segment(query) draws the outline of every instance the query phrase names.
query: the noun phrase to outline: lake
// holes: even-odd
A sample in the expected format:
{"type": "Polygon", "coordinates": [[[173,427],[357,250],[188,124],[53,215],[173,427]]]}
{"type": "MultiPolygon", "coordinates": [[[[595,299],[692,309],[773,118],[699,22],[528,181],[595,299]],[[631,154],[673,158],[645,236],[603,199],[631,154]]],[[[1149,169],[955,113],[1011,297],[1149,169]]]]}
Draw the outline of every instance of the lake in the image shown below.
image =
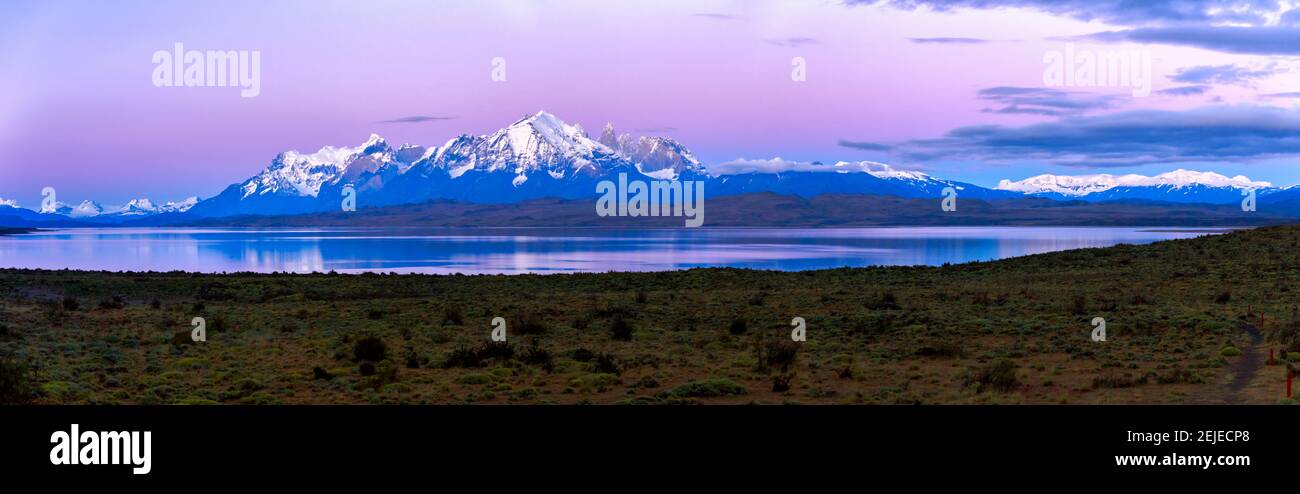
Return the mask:
{"type": "Polygon", "coordinates": [[[551,228],[452,229],[446,228],[374,229],[332,228],[232,229],[228,228],[66,229],[0,237],[0,267],[126,271],[263,272],[302,272],[495,273],[544,273],[669,270],[718,266],[782,270],[799,270],[880,265],[935,265],[990,260],[1069,249],[1110,246],[1121,243],[1140,244],[1228,231],[1167,228],[1028,227],[884,227],[876,228],[723,228],[626,230],[551,228]]]}

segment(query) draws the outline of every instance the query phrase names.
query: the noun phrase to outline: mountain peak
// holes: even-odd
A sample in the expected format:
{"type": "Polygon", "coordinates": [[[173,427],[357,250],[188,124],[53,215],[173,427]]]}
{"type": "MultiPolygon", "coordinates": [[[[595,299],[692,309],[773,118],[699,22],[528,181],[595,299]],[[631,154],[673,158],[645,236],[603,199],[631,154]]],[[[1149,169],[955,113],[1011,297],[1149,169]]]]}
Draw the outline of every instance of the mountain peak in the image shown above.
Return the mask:
{"type": "Polygon", "coordinates": [[[367,141],[357,148],[360,150],[360,154],[364,154],[367,155],[385,151],[389,149],[389,145],[385,139],[377,134],[371,133],[367,141]]]}
{"type": "Polygon", "coordinates": [[[1230,177],[1214,172],[1205,172],[1183,169],[1171,171],[1150,176],[1136,174],[1116,175],[1107,174],[1071,175],[1042,174],[1017,181],[1001,180],[995,189],[1018,192],[1036,196],[1102,201],[1130,199],[1178,202],[1194,202],[1224,204],[1240,200],[1240,191],[1260,189],[1262,194],[1268,194],[1275,190],[1271,183],[1264,181],[1255,181],[1241,175],[1230,177]]]}
{"type": "Polygon", "coordinates": [[[74,217],[93,217],[104,213],[104,209],[102,205],[94,201],[88,199],[82,201],[79,205],[72,209],[69,216],[74,217]]]}

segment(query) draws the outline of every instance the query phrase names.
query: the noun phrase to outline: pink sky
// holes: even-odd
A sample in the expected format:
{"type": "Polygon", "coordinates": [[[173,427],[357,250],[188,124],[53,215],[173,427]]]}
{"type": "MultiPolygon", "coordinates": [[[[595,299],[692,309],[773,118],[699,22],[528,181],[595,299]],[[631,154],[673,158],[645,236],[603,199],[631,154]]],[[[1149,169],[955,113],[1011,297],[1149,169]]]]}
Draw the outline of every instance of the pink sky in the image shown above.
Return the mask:
{"type": "MultiPolygon", "coordinates": [[[[1064,48],[1058,37],[1093,33],[1114,28],[1026,10],[915,12],[882,7],[848,7],[833,1],[494,2],[481,0],[440,2],[227,2],[212,4],[65,2],[7,3],[0,11],[0,195],[29,207],[39,202],[41,187],[56,186],[62,201],[75,204],[88,197],[109,205],[144,196],[159,202],[195,195],[208,197],[264,168],[278,151],[360,143],[373,131],[395,143],[439,145],[459,133],[485,134],[542,108],[595,134],[608,121],[622,132],[671,134],[709,165],[739,158],[835,161],[869,159],[891,161],[889,156],[840,146],[839,140],[886,142],[936,137],[956,127],[978,124],[1024,125],[1051,117],[981,113],[990,103],[976,98],[979,89],[999,86],[1042,87],[1043,52],[1064,48]],[[235,88],[161,88],[151,85],[151,55],[179,41],[196,50],[258,50],[261,54],[261,95],[242,99],[235,88]],[[980,44],[917,44],[909,37],[965,37],[991,40],[980,44]],[[807,82],[790,81],[792,57],[803,57],[809,66],[807,82]],[[490,81],[492,58],[506,58],[507,82],[490,81]],[[424,123],[378,123],[409,116],[456,117],[424,123]]],[[[1167,79],[1178,68],[1196,65],[1277,63],[1268,57],[1227,54],[1194,48],[1153,45],[1134,47],[1154,54],[1154,89],[1178,86],[1167,79]]],[[[1258,81],[1255,87],[1225,87],[1202,97],[1124,99],[1122,108],[1183,109],[1210,103],[1213,96],[1227,103],[1254,101],[1256,94],[1298,87],[1294,73],[1258,81]]],[[[893,163],[991,187],[997,180],[1047,172],[1078,173],[1033,164],[893,163]]],[[[1226,164],[1218,171],[1289,183],[1300,181],[1291,167],[1226,164]]],[[[1166,166],[1105,171],[1165,171],[1166,166]]],[[[1098,92],[1124,95],[1128,89],[1107,88],[1098,92]]]]}

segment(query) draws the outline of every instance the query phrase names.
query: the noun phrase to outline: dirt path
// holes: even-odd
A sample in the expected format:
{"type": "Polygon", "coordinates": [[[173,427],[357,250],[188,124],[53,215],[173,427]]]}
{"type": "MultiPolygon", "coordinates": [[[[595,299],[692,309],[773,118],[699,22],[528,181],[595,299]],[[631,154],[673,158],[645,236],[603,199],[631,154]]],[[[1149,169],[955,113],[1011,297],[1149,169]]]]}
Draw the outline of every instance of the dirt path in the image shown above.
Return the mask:
{"type": "Polygon", "coordinates": [[[1259,350],[1263,341],[1263,337],[1258,327],[1247,322],[1240,322],[1238,327],[1249,334],[1251,338],[1249,347],[1241,349],[1241,357],[1229,367],[1234,375],[1228,387],[1228,393],[1224,400],[1226,404],[1237,404],[1242,403],[1241,397],[1242,391],[1246,389],[1255,377],[1259,369],[1266,364],[1265,358],[1259,350]]]}

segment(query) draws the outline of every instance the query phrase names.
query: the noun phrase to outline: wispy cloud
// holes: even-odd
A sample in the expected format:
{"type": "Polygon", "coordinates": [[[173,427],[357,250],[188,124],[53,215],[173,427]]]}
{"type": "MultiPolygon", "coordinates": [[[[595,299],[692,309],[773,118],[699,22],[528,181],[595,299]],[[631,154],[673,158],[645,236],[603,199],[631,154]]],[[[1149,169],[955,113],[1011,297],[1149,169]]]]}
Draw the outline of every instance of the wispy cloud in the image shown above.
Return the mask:
{"type": "Polygon", "coordinates": [[[780,46],[789,47],[799,47],[819,43],[816,39],[808,37],[787,37],[789,38],[770,39],[764,40],[768,43],[780,46]]]}
{"type": "Polygon", "coordinates": [[[1238,54],[1273,55],[1300,55],[1300,26],[1241,27],[1235,26],[1170,26],[1168,27],[1152,27],[1102,32],[1080,37],[1082,39],[1104,42],[1129,42],[1180,45],[1238,54]]]}
{"type": "Polygon", "coordinates": [[[862,161],[852,162],[842,161],[831,164],[816,161],[810,162],[786,160],[779,157],[768,159],[748,159],[742,158],[709,166],[709,171],[716,176],[755,173],[817,172],[822,173],[847,172],[863,172],[875,174],[880,173],[909,173],[916,170],[901,170],[886,164],[870,161],[862,161]]]}
{"type": "Polygon", "coordinates": [[[1300,92],[1282,92],[1278,93],[1270,93],[1259,95],[1259,98],[1264,99],[1289,98],[1300,98],[1300,92]]]}
{"type": "Polygon", "coordinates": [[[990,40],[976,38],[956,37],[925,37],[923,38],[908,38],[911,42],[919,44],[979,44],[988,43],[990,40]]]}
{"type": "Polygon", "coordinates": [[[450,116],[408,116],[377,122],[385,124],[394,123],[420,123],[438,121],[443,121],[456,119],[458,117],[450,116]]]}
{"type": "Polygon", "coordinates": [[[1273,66],[1262,69],[1252,69],[1237,65],[1229,64],[1225,65],[1205,66],[1196,66],[1179,69],[1170,79],[1175,82],[1199,84],[1226,84],[1247,86],[1254,81],[1267,78],[1286,71],[1273,66]]]}
{"type": "Polygon", "coordinates": [[[695,13],[690,15],[694,17],[714,20],[727,21],[735,21],[742,20],[742,17],[736,15],[721,13],[695,13]]]}
{"type": "Polygon", "coordinates": [[[1181,86],[1154,91],[1156,92],[1154,93],[1171,96],[1192,96],[1204,94],[1212,88],[1207,85],[1190,85],[1188,86],[1181,86]]]}
{"type": "Polygon", "coordinates": [[[1263,24],[1278,15],[1281,7],[1277,0],[1035,0],[844,0],[848,5],[873,5],[882,4],[905,10],[927,9],[941,12],[962,9],[991,9],[1014,8],[1032,9],[1052,14],[1088,21],[1096,20],[1118,25],[1141,25],[1153,23],[1233,22],[1263,24]]]}
{"type": "Polygon", "coordinates": [[[1123,96],[1098,94],[1039,87],[1018,87],[1002,86],[980,90],[977,95],[979,99],[997,103],[1000,107],[983,109],[987,113],[1044,115],[1049,116],[1066,116],[1077,115],[1096,110],[1114,108],[1124,100],[1123,96]]]}
{"type": "Polygon", "coordinates": [[[1275,107],[1246,105],[1242,106],[1212,106],[1183,111],[1139,110],[1091,116],[1075,117],[1020,127],[989,125],[960,127],[939,138],[907,141],[898,145],[903,156],[910,160],[972,159],[994,162],[1034,161],[1067,166],[1093,168],[1227,160],[1248,161],[1287,156],[1300,156],[1300,112],[1275,107]]]}
{"type": "Polygon", "coordinates": [[[838,146],[854,149],[870,151],[887,151],[893,148],[891,145],[886,144],[862,141],[854,141],[842,139],[838,141],[838,146]]]}
{"type": "Polygon", "coordinates": [[[1300,54],[1300,7],[1276,0],[863,0],[844,0],[847,5],[885,5],[904,10],[927,10],[943,12],[965,9],[998,9],[1013,8],[1037,10],[1048,14],[1127,27],[1121,30],[1102,32],[1075,38],[1104,42],[1127,42],[1181,45],[1238,54],[1284,55],[1300,54]]]}

